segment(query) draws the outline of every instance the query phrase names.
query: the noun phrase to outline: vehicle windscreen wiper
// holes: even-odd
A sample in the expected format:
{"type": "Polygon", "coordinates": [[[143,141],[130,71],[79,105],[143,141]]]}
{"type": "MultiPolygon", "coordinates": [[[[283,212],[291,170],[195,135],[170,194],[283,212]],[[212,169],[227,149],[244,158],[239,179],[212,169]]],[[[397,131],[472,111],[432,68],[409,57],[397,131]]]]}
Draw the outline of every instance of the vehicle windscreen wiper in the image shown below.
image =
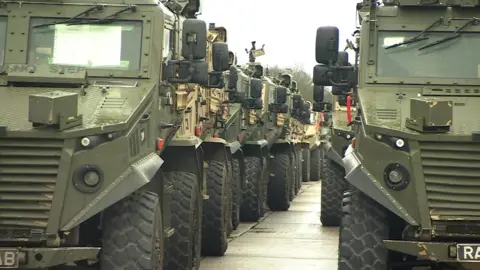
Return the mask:
{"type": "Polygon", "coordinates": [[[454,31],[451,35],[425,45],[419,48],[418,50],[423,50],[427,48],[435,46],[443,43],[447,41],[455,39],[461,36],[461,35],[459,32],[469,25],[476,25],[479,21],[479,19],[475,17],[473,17],[470,19],[463,25],[454,31]]]}
{"type": "Polygon", "coordinates": [[[95,10],[99,11],[103,10],[104,6],[102,5],[95,5],[95,6],[88,9],[66,20],[50,23],[41,24],[33,26],[33,28],[37,28],[44,27],[61,24],[66,24],[71,22],[86,14],[87,14],[95,10]]]}
{"type": "Polygon", "coordinates": [[[443,17],[440,17],[439,19],[434,22],[417,35],[411,38],[395,44],[385,47],[385,50],[401,46],[402,45],[408,44],[415,43],[420,41],[429,39],[429,37],[425,37],[426,32],[430,30],[432,28],[443,22],[443,17]]]}
{"type": "Polygon", "coordinates": [[[100,19],[87,21],[78,22],[74,22],[67,24],[69,25],[73,25],[92,24],[105,24],[114,22],[118,20],[119,19],[113,18],[116,17],[118,15],[128,11],[135,12],[136,12],[137,8],[136,5],[131,5],[112,14],[104,18],[100,19]]]}

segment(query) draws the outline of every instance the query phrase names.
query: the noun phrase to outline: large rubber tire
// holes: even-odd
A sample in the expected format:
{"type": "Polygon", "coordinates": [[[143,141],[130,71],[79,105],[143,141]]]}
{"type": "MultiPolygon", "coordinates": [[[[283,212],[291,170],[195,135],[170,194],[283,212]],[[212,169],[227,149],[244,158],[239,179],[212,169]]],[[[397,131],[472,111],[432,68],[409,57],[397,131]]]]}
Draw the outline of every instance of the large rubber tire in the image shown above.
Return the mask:
{"type": "Polygon", "coordinates": [[[297,170],[296,157],[294,152],[290,152],[288,156],[291,169],[288,177],[290,185],[289,192],[289,199],[291,202],[295,198],[296,192],[295,194],[296,187],[297,183],[296,185],[297,170]]]}
{"type": "Polygon", "coordinates": [[[322,162],[321,169],[321,178],[322,180],[326,178],[327,176],[327,169],[328,157],[327,159],[325,148],[321,147],[321,164],[322,162]]]}
{"type": "Polygon", "coordinates": [[[387,270],[388,250],[383,246],[383,241],[389,238],[389,222],[387,210],[376,202],[359,191],[353,191],[345,192],[343,200],[343,211],[342,224],[340,230],[339,245],[338,270],[356,270],[360,269],[387,270]]]}
{"type": "Polygon", "coordinates": [[[297,195],[300,190],[302,186],[303,165],[303,161],[302,163],[303,157],[303,153],[302,149],[299,149],[297,152],[297,169],[298,167],[297,174],[297,179],[296,177],[297,184],[298,193],[297,191],[297,195]]]}
{"type": "Polygon", "coordinates": [[[227,232],[228,234],[228,223],[232,221],[227,212],[229,208],[228,193],[232,189],[227,184],[228,173],[226,164],[218,161],[209,161],[206,177],[207,177],[207,194],[210,196],[208,200],[204,201],[203,206],[202,242],[202,256],[223,256],[227,249],[228,245],[227,232]]]}
{"type": "Polygon", "coordinates": [[[141,192],[136,192],[116,203],[105,211],[103,219],[102,243],[102,249],[100,259],[100,270],[142,270],[159,269],[163,266],[164,246],[163,227],[160,202],[157,194],[150,192],[145,191],[141,192]]]}
{"type": "Polygon", "coordinates": [[[277,153],[272,160],[271,168],[273,168],[273,172],[274,176],[270,178],[268,186],[267,199],[267,203],[269,207],[272,211],[287,211],[290,206],[290,196],[291,182],[292,168],[290,160],[290,155],[283,153],[277,153]]]}
{"type": "Polygon", "coordinates": [[[262,181],[264,178],[265,171],[262,166],[260,158],[256,157],[245,157],[245,165],[246,169],[245,173],[246,181],[246,189],[244,190],[243,199],[240,211],[240,215],[241,221],[250,222],[256,222],[260,219],[261,215],[261,210],[263,202],[262,198],[262,181]]]}
{"type": "Polygon", "coordinates": [[[344,180],[345,174],[344,168],[339,165],[333,161],[327,158],[327,165],[325,169],[327,170],[327,177],[322,181],[321,190],[321,207],[320,220],[323,226],[339,226],[340,224],[342,213],[342,196],[347,187],[346,181],[344,180]]]}
{"type": "Polygon", "coordinates": [[[308,182],[310,179],[310,151],[307,149],[302,149],[303,156],[302,169],[302,182],[308,182]]]}
{"type": "Polygon", "coordinates": [[[228,188],[227,191],[227,196],[226,198],[228,203],[227,206],[226,216],[227,226],[227,237],[232,233],[233,229],[232,216],[233,218],[233,167],[232,160],[227,161],[227,172],[226,183],[225,183],[228,188]]]}
{"type": "Polygon", "coordinates": [[[319,181],[321,178],[322,157],[322,155],[321,151],[319,147],[317,147],[312,150],[311,151],[310,162],[311,160],[310,181],[319,181]]]}
{"type": "Polygon", "coordinates": [[[164,269],[199,269],[200,265],[201,246],[202,198],[196,174],[184,172],[170,172],[168,177],[166,177],[167,181],[173,185],[173,189],[171,205],[171,224],[175,231],[169,241],[168,247],[166,250],[164,269]]]}
{"type": "Polygon", "coordinates": [[[240,168],[240,163],[238,159],[234,158],[232,162],[232,176],[233,174],[232,181],[232,225],[234,230],[236,230],[240,223],[240,208],[242,201],[243,192],[241,175],[240,168]]]}
{"type": "Polygon", "coordinates": [[[264,157],[262,158],[263,162],[262,170],[261,185],[261,190],[260,195],[261,193],[260,200],[260,217],[262,217],[265,215],[267,207],[268,207],[266,202],[268,185],[269,181],[269,176],[267,158],[264,157]]]}

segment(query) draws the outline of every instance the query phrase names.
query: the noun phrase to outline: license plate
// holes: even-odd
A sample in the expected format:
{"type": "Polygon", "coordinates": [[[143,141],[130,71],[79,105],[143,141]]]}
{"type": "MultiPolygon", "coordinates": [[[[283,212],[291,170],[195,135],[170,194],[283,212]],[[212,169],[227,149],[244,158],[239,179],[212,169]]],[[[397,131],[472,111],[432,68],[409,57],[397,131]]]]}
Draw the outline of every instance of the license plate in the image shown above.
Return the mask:
{"type": "Polygon", "coordinates": [[[19,251],[14,249],[0,249],[0,268],[18,268],[19,264],[19,251]]]}
{"type": "Polygon", "coordinates": [[[480,261],[480,244],[457,244],[457,260],[460,261],[480,261]]]}

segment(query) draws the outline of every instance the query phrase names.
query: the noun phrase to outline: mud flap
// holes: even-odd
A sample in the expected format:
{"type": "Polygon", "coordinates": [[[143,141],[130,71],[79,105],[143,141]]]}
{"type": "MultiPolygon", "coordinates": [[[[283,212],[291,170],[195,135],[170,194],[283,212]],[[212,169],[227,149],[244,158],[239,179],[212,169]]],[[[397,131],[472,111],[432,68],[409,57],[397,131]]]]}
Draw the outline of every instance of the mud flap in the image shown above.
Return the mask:
{"type": "Polygon", "coordinates": [[[294,152],[295,148],[294,144],[291,141],[283,139],[280,139],[276,141],[275,142],[270,150],[270,152],[281,153],[287,153],[294,152]]]}
{"type": "Polygon", "coordinates": [[[251,156],[260,158],[262,162],[262,166],[264,166],[267,164],[263,164],[263,157],[267,157],[268,155],[268,142],[265,140],[259,140],[257,141],[249,141],[244,144],[242,148],[245,157],[251,156]]]}
{"type": "Polygon", "coordinates": [[[204,168],[203,164],[204,156],[204,152],[200,146],[202,142],[198,137],[181,137],[172,139],[161,155],[165,162],[162,168],[164,172],[169,172],[180,171],[192,173],[198,176],[199,186],[202,191],[204,186],[203,183],[204,168]]]}
{"type": "Polygon", "coordinates": [[[330,142],[326,142],[325,145],[324,150],[325,148],[325,154],[329,159],[333,161],[339,165],[343,167],[344,166],[342,158],[338,152],[333,148],[330,142]]]}
{"type": "Polygon", "coordinates": [[[239,163],[241,184],[242,191],[243,190],[246,188],[246,179],[245,172],[246,168],[245,163],[245,156],[243,151],[240,147],[236,152],[233,153],[233,158],[238,159],[239,163]]]}
{"type": "Polygon", "coordinates": [[[203,149],[204,155],[204,159],[205,161],[209,161],[213,160],[225,163],[228,159],[228,155],[231,155],[231,148],[227,154],[227,150],[228,145],[229,146],[224,139],[218,138],[210,138],[202,142],[201,147],[203,149]]]}

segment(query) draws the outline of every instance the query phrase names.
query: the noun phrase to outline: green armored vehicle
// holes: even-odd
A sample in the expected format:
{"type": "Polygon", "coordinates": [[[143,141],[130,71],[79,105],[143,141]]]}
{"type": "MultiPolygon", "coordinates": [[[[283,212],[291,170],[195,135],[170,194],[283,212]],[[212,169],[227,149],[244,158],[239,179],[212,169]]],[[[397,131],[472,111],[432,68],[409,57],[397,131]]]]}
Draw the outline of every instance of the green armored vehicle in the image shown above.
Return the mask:
{"type": "MultiPolygon", "coordinates": [[[[355,139],[343,158],[347,182],[354,188],[344,194],[342,223],[340,232],[339,270],[366,268],[371,269],[410,269],[414,266],[426,265],[436,269],[478,269],[480,257],[479,213],[478,184],[479,173],[477,169],[479,140],[476,121],[472,117],[477,107],[479,81],[474,43],[477,38],[479,6],[477,1],[426,1],[398,0],[382,3],[366,1],[358,5],[362,20],[357,98],[361,116],[355,120],[355,139]]],[[[317,84],[328,85],[335,81],[336,74],[349,68],[335,66],[338,54],[338,29],[334,27],[322,27],[317,30],[316,59],[321,65],[316,66],[314,78],[317,84]]]]}
{"type": "MultiPolygon", "coordinates": [[[[329,104],[327,111],[325,106],[315,106],[324,112],[324,117],[330,125],[331,131],[329,135],[329,139],[324,145],[323,149],[325,153],[323,170],[325,171],[322,183],[320,220],[323,226],[339,226],[342,211],[341,206],[342,195],[346,188],[346,182],[344,181],[345,173],[342,159],[346,150],[354,137],[354,132],[351,127],[350,123],[352,123],[356,110],[354,102],[352,98],[352,89],[347,86],[341,86],[337,85],[331,87],[332,100],[328,102],[324,102],[324,86],[319,85],[314,87],[314,97],[318,104],[329,104]]],[[[349,66],[348,53],[342,50],[338,57],[337,66],[349,66]]]]}
{"type": "MultiPolygon", "coordinates": [[[[234,116],[233,111],[237,114],[234,118],[230,117],[231,121],[225,124],[223,128],[225,135],[235,139],[241,146],[241,152],[243,155],[243,160],[239,165],[245,179],[242,191],[237,189],[241,196],[235,196],[240,208],[239,217],[241,221],[255,222],[264,215],[266,207],[266,192],[268,181],[268,149],[265,137],[267,130],[265,123],[267,119],[268,98],[268,93],[265,93],[262,80],[263,72],[263,67],[258,63],[249,63],[242,66],[233,63],[226,75],[226,91],[228,94],[228,104],[232,111],[230,115],[234,116]],[[239,121],[232,122],[234,119],[239,121]]],[[[234,57],[233,53],[229,53],[233,62],[234,57]]]]}
{"type": "Polygon", "coordinates": [[[269,166],[270,177],[268,186],[267,203],[270,209],[274,211],[285,211],[289,209],[290,203],[299,191],[301,186],[301,162],[299,148],[291,138],[292,127],[290,124],[292,119],[293,89],[296,83],[292,79],[291,74],[283,74],[276,77],[270,77],[268,73],[264,79],[269,95],[269,111],[268,132],[266,137],[269,144],[270,161],[269,166]]]}
{"type": "Polygon", "coordinates": [[[311,102],[305,100],[300,91],[296,86],[296,82],[293,82],[295,86],[291,89],[293,93],[292,98],[293,102],[292,107],[292,116],[290,122],[290,137],[297,147],[298,150],[301,155],[301,165],[299,178],[300,182],[319,181],[321,177],[321,162],[320,147],[321,143],[320,128],[320,120],[321,115],[317,112],[312,111],[313,109],[311,102]]]}
{"type": "MultiPolygon", "coordinates": [[[[0,24],[5,43],[1,48],[4,67],[0,76],[0,230],[0,268],[42,269],[69,263],[103,269],[166,269],[198,269],[200,262],[200,242],[202,223],[202,198],[208,198],[204,186],[204,153],[197,138],[186,135],[184,123],[191,111],[184,101],[181,85],[186,83],[203,84],[207,81],[208,67],[205,61],[207,28],[204,21],[194,19],[199,7],[199,1],[172,1],[164,2],[141,0],[115,3],[111,1],[100,2],[87,0],[80,3],[67,0],[62,2],[28,1],[10,1],[2,4],[0,24]]],[[[219,62],[224,62],[224,51],[229,47],[219,46],[214,54],[219,62]]]]}

